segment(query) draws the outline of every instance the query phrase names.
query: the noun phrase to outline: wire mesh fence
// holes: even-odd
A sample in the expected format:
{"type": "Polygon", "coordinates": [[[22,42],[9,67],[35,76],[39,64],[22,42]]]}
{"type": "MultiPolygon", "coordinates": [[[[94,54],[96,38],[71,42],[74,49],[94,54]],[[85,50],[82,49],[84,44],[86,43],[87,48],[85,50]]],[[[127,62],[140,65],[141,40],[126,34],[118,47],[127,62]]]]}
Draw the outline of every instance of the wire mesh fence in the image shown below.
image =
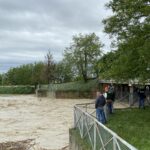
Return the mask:
{"type": "Polygon", "coordinates": [[[99,122],[97,120],[95,117],[95,111],[92,111],[92,103],[87,103],[85,104],[74,105],[74,126],[77,130],[78,129],[82,139],[83,139],[88,143],[90,144],[92,150],[138,150],[120,137],[115,133],[99,122]],[[91,104],[91,108],[86,106],[90,106],[91,104]]]}

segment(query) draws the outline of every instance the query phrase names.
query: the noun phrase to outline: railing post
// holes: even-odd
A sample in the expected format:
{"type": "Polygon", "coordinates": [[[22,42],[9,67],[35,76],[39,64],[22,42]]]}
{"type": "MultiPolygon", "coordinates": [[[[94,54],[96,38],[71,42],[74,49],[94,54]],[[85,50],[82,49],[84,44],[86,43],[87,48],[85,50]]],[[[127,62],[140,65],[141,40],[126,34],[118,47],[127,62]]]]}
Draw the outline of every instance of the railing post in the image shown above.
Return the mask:
{"type": "Polygon", "coordinates": [[[74,105],[74,128],[76,128],[76,109],[74,105]]]}
{"type": "Polygon", "coordinates": [[[92,150],[96,150],[97,148],[97,142],[101,142],[101,145],[100,150],[104,150],[108,149],[105,147],[109,146],[110,147],[111,145],[112,150],[122,150],[122,146],[124,146],[128,148],[126,149],[133,150],[137,150],[137,149],[125,141],[115,133],[105,126],[97,121],[97,119],[92,116],[92,115],[87,112],[84,112],[85,110],[83,106],[83,110],[80,108],[76,106],[74,108],[74,125],[76,128],[76,124],[80,123],[79,124],[77,127],[79,128],[80,134],[82,139],[87,136],[89,137],[90,142],[92,149],[92,150]],[[107,138],[105,144],[104,142],[103,135],[102,137],[100,131],[103,132],[103,130],[108,132],[110,134],[111,138],[107,138]],[[91,138],[90,131],[94,132],[94,134],[91,138]],[[90,121],[90,125],[89,123],[90,121]],[[98,136],[98,140],[97,138],[98,136]],[[102,128],[99,128],[100,127],[102,128]],[[84,132],[85,131],[87,132],[84,132]]]}
{"type": "Polygon", "coordinates": [[[87,103],[86,105],[86,113],[87,111],[87,103]]]}
{"type": "Polygon", "coordinates": [[[96,140],[96,135],[97,137],[96,132],[96,127],[97,125],[95,121],[94,122],[94,149],[92,150],[96,150],[96,143],[97,145],[96,140]]]}
{"type": "Polygon", "coordinates": [[[82,129],[81,134],[81,138],[83,138],[83,134],[84,126],[84,112],[82,112],[82,117],[81,121],[82,119],[81,126],[81,131],[82,129]]]}
{"type": "Polygon", "coordinates": [[[114,135],[113,137],[113,150],[117,150],[116,145],[116,139],[114,135]]]}

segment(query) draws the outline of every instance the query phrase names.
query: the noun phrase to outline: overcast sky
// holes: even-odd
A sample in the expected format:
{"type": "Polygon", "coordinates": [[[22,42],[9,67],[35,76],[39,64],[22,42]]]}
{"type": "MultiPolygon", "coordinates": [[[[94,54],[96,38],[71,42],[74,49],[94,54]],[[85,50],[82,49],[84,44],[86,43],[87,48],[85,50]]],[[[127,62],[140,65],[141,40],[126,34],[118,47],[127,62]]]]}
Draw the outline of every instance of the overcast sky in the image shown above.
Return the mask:
{"type": "Polygon", "coordinates": [[[6,72],[10,67],[14,67],[18,66],[22,64],[32,63],[36,61],[44,61],[46,53],[50,50],[52,54],[55,61],[58,61],[62,59],[63,50],[71,44],[72,36],[81,33],[90,33],[95,32],[100,38],[100,39],[106,46],[104,47],[105,51],[109,51],[110,40],[107,35],[103,32],[103,25],[101,21],[112,14],[110,10],[106,10],[104,6],[109,0],[0,0],[0,73],[6,72]]]}

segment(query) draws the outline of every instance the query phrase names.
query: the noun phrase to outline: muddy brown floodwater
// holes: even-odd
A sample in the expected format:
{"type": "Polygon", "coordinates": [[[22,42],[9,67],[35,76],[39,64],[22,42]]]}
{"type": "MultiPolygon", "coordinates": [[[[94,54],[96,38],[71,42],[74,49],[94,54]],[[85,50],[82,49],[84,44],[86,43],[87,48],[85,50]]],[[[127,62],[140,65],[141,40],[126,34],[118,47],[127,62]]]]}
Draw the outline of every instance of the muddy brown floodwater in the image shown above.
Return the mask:
{"type": "Polygon", "coordinates": [[[35,97],[37,96],[31,95],[0,95],[0,143],[4,142],[13,141],[18,141],[30,139],[35,139],[36,143],[41,147],[47,149],[54,150],[58,150],[68,146],[69,142],[69,130],[73,125],[73,106],[78,103],[90,102],[94,100],[80,99],[61,99],[39,98],[35,97]]]}
{"type": "MultiPolygon", "coordinates": [[[[41,147],[50,150],[55,150],[68,149],[69,139],[69,130],[73,125],[73,106],[76,104],[89,102],[93,102],[95,100],[91,99],[58,99],[42,98],[38,98],[34,95],[0,95],[0,143],[20,141],[22,141],[30,139],[35,139],[35,143],[36,143],[41,147]]],[[[122,107],[120,106],[116,104],[117,107],[122,107]]]]}

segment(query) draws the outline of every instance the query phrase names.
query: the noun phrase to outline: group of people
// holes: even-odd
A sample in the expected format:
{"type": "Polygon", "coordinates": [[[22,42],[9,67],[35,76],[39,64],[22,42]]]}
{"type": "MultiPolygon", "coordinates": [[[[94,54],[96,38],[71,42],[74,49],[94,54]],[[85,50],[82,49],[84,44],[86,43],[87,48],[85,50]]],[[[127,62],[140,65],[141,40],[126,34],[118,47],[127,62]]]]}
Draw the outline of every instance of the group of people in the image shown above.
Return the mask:
{"type": "MultiPolygon", "coordinates": [[[[112,85],[108,85],[105,89],[104,93],[101,92],[97,92],[97,97],[95,102],[96,116],[99,122],[102,122],[100,123],[105,124],[107,120],[108,114],[112,114],[113,112],[113,104],[115,100],[115,94],[114,87],[112,85]]],[[[145,109],[145,105],[144,103],[146,98],[145,89],[143,88],[138,88],[137,93],[139,97],[139,108],[141,108],[145,109]]]]}
{"type": "Polygon", "coordinates": [[[105,87],[105,91],[104,93],[100,92],[97,92],[97,97],[95,102],[96,116],[98,120],[99,121],[104,124],[106,123],[107,119],[107,113],[110,114],[114,113],[113,112],[113,104],[115,100],[115,96],[114,87],[112,85],[108,85],[110,86],[105,87]]]}

